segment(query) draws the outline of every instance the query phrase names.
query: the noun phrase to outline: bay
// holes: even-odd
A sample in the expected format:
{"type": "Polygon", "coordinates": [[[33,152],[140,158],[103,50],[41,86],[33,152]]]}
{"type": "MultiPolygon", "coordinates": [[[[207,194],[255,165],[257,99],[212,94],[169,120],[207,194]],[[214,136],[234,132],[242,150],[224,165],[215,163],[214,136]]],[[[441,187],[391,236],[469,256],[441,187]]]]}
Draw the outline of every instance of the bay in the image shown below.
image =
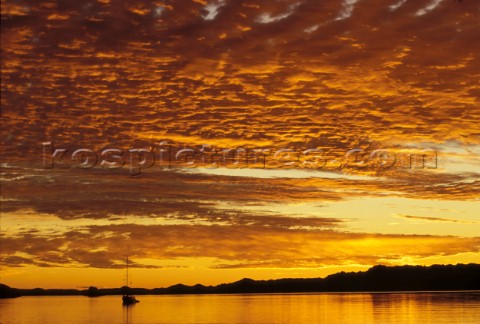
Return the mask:
{"type": "Polygon", "coordinates": [[[135,305],[126,307],[121,304],[121,296],[107,296],[92,298],[80,296],[60,296],[24,297],[0,300],[0,324],[70,323],[87,324],[94,323],[206,323],[327,323],[331,324],[388,323],[456,323],[467,324],[480,323],[480,292],[419,292],[417,293],[318,293],[264,294],[200,295],[153,295],[136,296],[141,302],[135,305]]]}

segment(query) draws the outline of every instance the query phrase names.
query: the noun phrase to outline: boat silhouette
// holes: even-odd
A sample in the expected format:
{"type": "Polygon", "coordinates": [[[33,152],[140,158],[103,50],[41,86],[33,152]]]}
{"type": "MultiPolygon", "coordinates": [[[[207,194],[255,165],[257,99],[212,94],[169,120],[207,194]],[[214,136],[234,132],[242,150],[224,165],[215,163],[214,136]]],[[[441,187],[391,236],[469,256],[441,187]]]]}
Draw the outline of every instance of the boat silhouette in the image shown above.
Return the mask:
{"type": "Polygon", "coordinates": [[[125,306],[132,305],[139,302],[139,300],[137,300],[135,296],[130,293],[130,289],[128,285],[129,283],[129,274],[128,276],[129,260],[127,256],[126,261],[126,285],[122,288],[124,288],[124,293],[122,297],[122,304],[125,306]]]}

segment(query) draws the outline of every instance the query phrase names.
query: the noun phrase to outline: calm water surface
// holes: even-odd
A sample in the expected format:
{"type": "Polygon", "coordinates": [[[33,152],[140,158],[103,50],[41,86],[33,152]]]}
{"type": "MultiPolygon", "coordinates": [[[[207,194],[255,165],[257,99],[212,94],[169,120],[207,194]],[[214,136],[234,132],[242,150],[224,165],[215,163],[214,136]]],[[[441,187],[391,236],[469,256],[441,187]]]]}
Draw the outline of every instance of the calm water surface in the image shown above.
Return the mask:
{"type": "Polygon", "coordinates": [[[93,298],[79,296],[57,297],[26,297],[0,300],[0,324],[69,323],[211,323],[338,323],[346,324],[373,323],[447,323],[476,324],[480,323],[480,292],[461,293],[368,293],[346,294],[248,294],[222,295],[188,295],[138,296],[141,302],[133,306],[127,307],[122,306],[120,296],[108,296],[93,298]]]}

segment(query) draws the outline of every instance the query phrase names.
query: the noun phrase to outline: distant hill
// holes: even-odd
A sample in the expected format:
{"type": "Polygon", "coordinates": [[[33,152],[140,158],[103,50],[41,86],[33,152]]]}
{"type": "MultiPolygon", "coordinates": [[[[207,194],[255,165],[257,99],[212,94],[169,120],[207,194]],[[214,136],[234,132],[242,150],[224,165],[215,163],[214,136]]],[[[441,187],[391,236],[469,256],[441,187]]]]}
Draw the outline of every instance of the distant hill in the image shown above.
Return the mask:
{"type": "Polygon", "coordinates": [[[11,298],[20,297],[21,295],[19,289],[12,288],[6,285],[2,284],[0,284],[0,298],[11,298]]]}
{"type": "Polygon", "coordinates": [[[381,265],[374,266],[365,272],[341,272],[322,278],[299,278],[268,280],[255,280],[246,278],[232,283],[209,286],[200,285],[190,286],[179,284],[165,288],[156,288],[152,289],[123,287],[107,289],[99,289],[92,287],[85,290],[65,289],[18,289],[0,284],[0,298],[9,298],[23,296],[68,295],[83,295],[93,297],[105,295],[121,295],[127,288],[131,294],[142,295],[150,294],[154,295],[163,294],[220,294],[243,293],[271,293],[304,292],[346,292],[421,291],[480,290],[480,264],[458,264],[456,265],[406,266],[389,267],[381,265]]]}

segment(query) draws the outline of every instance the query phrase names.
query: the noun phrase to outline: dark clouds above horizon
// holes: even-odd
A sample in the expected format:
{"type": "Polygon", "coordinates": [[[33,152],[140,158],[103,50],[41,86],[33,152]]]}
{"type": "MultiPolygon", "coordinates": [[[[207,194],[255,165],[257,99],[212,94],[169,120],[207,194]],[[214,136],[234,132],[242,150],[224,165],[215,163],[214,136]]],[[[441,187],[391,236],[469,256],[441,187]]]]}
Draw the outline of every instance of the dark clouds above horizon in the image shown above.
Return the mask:
{"type": "MultiPolygon", "coordinates": [[[[44,267],[73,266],[86,266],[98,268],[119,268],[125,253],[139,259],[155,259],[163,262],[180,258],[216,258],[213,268],[276,267],[297,267],[308,268],[344,264],[398,263],[404,258],[453,257],[458,254],[478,252],[480,242],[474,234],[480,223],[473,216],[478,189],[468,185],[455,187],[451,182],[430,184],[428,178],[418,181],[412,179],[402,185],[398,181],[355,180],[315,178],[272,178],[238,177],[185,173],[180,170],[147,170],[138,177],[130,177],[128,173],[105,170],[54,170],[28,170],[16,169],[3,173],[2,196],[2,265],[10,267],[33,265],[44,267]],[[406,206],[392,206],[388,209],[376,200],[390,196],[413,201],[415,212],[438,217],[416,216],[395,213],[409,211],[406,206]],[[473,203],[462,210],[446,210],[431,203],[443,200],[457,209],[465,199],[473,203]],[[347,216],[334,206],[341,201],[349,204],[347,216]],[[431,225],[414,224],[417,220],[433,223],[444,229],[437,234],[431,225]],[[399,229],[391,225],[397,217],[407,219],[399,229]],[[372,201],[363,212],[359,200],[372,201]],[[358,223],[366,220],[366,228],[357,229],[358,223]],[[448,223],[456,223],[460,227],[453,227],[448,223]],[[407,229],[409,234],[402,234],[402,230],[407,229]],[[425,205],[432,209],[425,211],[425,205]]],[[[164,267],[139,261],[135,267],[164,267]]]]}
{"type": "Polygon", "coordinates": [[[479,133],[474,124],[480,118],[478,80],[480,75],[478,2],[474,1],[345,1],[218,1],[68,1],[40,2],[3,0],[2,8],[2,111],[5,127],[2,132],[6,147],[32,148],[38,146],[38,139],[89,145],[177,137],[186,142],[214,139],[226,139],[232,143],[295,144],[310,142],[338,148],[369,142],[378,145],[391,139],[442,142],[454,139],[462,143],[479,144],[479,133]]]}

